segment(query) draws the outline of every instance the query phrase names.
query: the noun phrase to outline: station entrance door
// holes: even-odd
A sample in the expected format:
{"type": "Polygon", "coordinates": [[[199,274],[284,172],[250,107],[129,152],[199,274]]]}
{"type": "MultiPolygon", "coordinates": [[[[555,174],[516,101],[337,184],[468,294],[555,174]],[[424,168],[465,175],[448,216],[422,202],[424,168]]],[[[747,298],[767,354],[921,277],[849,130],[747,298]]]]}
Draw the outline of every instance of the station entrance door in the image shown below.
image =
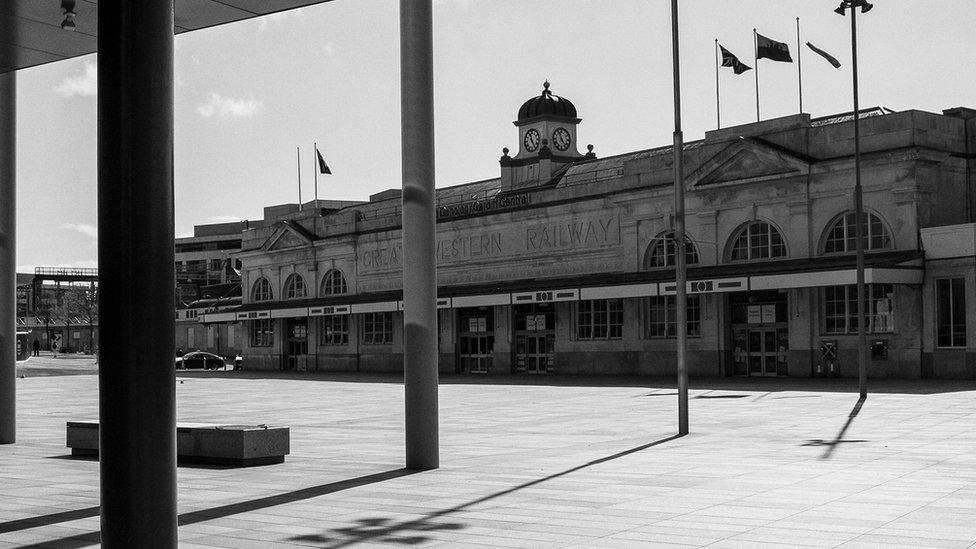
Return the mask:
{"type": "Polygon", "coordinates": [[[286,321],[286,333],[285,350],[286,358],[285,365],[288,370],[306,370],[306,360],[308,353],[308,318],[288,318],[286,321]]]}
{"type": "Polygon", "coordinates": [[[514,306],[514,313],[515,339],[513,368],[516,373],[540,374],[555,373],[555,355],[554,351],[555,331],[555,306],[550,303],[536,303],[514,306]]]}
{"type": "Polygon", "coordinates": [[[734,293],[730,295],[732,323],[733,374],[747,376],[785,376],[788,372],[789,331],[788,320],[788,301],[786,292],[776,291],[750,292],[734,293]]]}
{"type": "Polygon", "coordinates": [[[458,352],[457,369],[458,373],[486,374],[490,372],[492,368],[495,335],[494,330],[494,315],[493,308],[488,306],[458,309],[458,352]]]}

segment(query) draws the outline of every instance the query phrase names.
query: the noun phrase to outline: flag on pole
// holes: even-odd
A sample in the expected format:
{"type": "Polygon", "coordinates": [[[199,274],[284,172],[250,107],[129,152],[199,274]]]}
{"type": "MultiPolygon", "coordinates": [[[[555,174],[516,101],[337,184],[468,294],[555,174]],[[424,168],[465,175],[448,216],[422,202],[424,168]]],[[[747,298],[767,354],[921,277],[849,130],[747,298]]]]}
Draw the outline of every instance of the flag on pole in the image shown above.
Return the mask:
{"type": "Polygon", "coordinates": [[[315,153],[316,151],[317,159],[318,163],[319,173],[323,174],[327,174],[331,175],[332,173],[330,169],[326,163],[318,149],[316,148],[315,153]]]}
{"type": "Polygon", "coordinates": [[[743,63],[732,53],[719,44],[720,51],[721,49],[722,61],[721,66],[726,67],[732,67],[735,74],[739,75],[753,68],[743,63]]]}
{"type": "Polygon", "coordinates": [[[806,45],[814,52],[821,56],[835,68],[841,68],[841,63],[837,59],[825,51],[818,48],[809,42],[806,42],[806,45]]]}
{"type": "Polygon", "coordinates": [[[793,63],[789,50],[787,43],[778,42],[757,33],[756,40],[756,59],[767,58],[774,61],[793,63]]]}

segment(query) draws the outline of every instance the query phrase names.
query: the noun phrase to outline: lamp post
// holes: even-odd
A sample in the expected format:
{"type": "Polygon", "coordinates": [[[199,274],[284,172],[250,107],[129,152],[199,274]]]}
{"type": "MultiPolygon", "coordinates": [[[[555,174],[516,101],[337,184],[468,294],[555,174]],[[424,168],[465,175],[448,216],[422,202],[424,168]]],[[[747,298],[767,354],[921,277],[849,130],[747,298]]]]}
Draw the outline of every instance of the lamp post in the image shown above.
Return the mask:
{"type": "Polygon", "coordinates": [[[681,126],[679,53],[677,0],[671,0],[672,30],[673,76],[674,110],[673,159],[674,181],[674,206],[675,210],[674,223],[676,284],[675,292],[676,367],[678,399],[678,435],[688,435],[688,376],[686,362],[687,299],[686,294],[685,225],[682,155],[683,149],[683,136],[681,126]]]}
{"type": "Polygon", "coordinates": [[[860,8],[862,13],[867,13],[874,5],[864,0],[843,0],[834,11],[843,17],[850,9],[852,54],[853,90],[854,154],[855,162],[855,183],[854,194],[856,250],[856,282],[857,304],[859,392],[861,400],[867,397],[867,362],[866,317],[864,246],[864,218],[860,163],[857,49],[856,8],[860,8]]]}

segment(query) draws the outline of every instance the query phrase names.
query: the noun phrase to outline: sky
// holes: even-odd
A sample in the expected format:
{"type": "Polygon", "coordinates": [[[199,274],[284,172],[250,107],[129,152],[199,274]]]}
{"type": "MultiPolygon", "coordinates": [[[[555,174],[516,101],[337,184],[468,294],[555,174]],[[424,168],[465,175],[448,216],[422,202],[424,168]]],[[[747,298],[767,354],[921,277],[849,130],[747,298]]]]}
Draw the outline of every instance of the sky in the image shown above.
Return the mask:
{"type": "MultiPolygon", "coordinates": [[[[193,225],[260,218],[264,206],[298,201],[296,148],[301,148],[302,200],[313,197],[313,142],[317,142],[334,175],[318,177],[320,199],[366,200],[370,194],[400,186],[400,126],[398,3],[394,0],[337,0],[298,10],[184,34],[175,38],[175,235],[192,236],[193,225]]],[[[670,3],[663,0],[434,0],[435,185],[440,187],[497,177],[502,147],[517,149],[516,111],[524,101],[540,93],[547,78],[553,93],[573,101],[582,120],[578,139],[601,157],[670,144],[673,127],[670,3]]],[[[97,267],[96,154],[97,54],[20,71],[18,77],[17,272],[32,272],[35,266],[97,267]]],[[[699,139],[716,127],[715,39],[753,67],[752,29],[797,50],[796,17],[801,19],[800,37],[833,54],[843,65],[837,70],[802,46],[804,110],[815,117],[851,110],[850,22],[834,13],[835,0],[681,0],[679,17],[682,118],[685,141],[699,139]]],[[[937,112],[955,106],[976,107],[976,34],[972,30],[976,7],[972,0],[876,0],[872,12],[858,16],[860,104],[937,112]]],[[[762,119],[798,113],[797,64],[758,61],[762,119]]],[[[755,121],[755,72],[736,76],[725,67],[720,74],[723,127],[755,121]]]]}

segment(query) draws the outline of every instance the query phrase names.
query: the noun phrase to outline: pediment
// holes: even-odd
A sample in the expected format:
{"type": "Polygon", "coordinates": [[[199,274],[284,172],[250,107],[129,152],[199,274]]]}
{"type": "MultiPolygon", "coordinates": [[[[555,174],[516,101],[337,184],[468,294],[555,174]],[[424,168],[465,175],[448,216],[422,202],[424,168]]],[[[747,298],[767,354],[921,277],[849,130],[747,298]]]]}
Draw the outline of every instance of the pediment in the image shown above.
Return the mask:
{"type": "Polygon", "coordinates": [[[753,138],[740,138],[705,162],[686,177],[686,182],[696,187],[757,182],[761,181],[806,173],[811,165],[810,160],[779,146],[753,138]]]}
{"type": "Polygon", "coordinates": [[[287,221],[283,221],[263,246],[263,250],[267,251],[300,247],[308,247],[313,245],[314,241],[314,236],[302,227],[287,221]]]}

